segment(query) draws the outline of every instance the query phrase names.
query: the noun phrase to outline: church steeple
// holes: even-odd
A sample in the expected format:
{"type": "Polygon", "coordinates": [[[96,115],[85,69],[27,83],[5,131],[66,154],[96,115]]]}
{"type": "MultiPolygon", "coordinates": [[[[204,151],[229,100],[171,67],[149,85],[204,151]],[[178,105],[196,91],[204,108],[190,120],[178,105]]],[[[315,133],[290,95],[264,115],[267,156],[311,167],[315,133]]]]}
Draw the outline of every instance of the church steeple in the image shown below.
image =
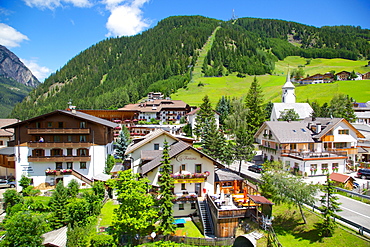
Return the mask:
{"type": "Polygon", "coordinates": [[[295,88],[295,87],[292,83],[290,79],[289,67],[288,69],[286,81],[282,88],[282,103],[296,103],[295,88]]]}

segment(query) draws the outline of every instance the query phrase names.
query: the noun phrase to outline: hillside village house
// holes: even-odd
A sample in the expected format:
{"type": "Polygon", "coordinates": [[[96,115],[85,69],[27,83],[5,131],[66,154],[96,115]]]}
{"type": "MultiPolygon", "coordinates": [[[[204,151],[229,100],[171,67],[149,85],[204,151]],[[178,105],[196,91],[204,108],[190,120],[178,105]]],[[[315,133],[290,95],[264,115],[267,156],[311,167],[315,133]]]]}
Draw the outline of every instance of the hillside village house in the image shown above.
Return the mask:
{"type": "MultiPolygon", "coordinates": [[[[107,179],[103,174],[107,155],[113,153],[113,130],[118,124],[80,112],[76,111],[72,107],[71,111],[59,110],[20,122],[3,127],[3,129],[13,128],[15,131],[15,141],[9,144],[13,149],[13,154],[15,157],[15,163],[16,181],[20,181],[22,174],[32,179],[33,186],[37,188],[43,188],[61,181],[66,185],[73,179],[76,179],[80,185],[86,186],[94,180],[107,179]]],[[[18,185],[18,190],[22,189],[18,185]]]]}
{"type": "Polygon", "coordinates": [[[289,122],[283,121],[268,121],[263,124],[254,136],[259,144],[263,153],[263,157],[268,160],[277,160],[282,161],[285,169],[295,171],[302,174],[313,175],[320,175],[335,171],[335,172],[344,173],[353,166],[358,151],[357,146],[358,138],[364,138],[364,136],[348,122],[344,119],[338,118],[318,118],[314,120],[308,118],[302,121],[293,121],[289,122]]]}
{"type": "Polygon", "coordinates": [[[16,119],[0,119],[0,177],[7,178],[15,176],[14,157],[12,153],[13,150],[10,150],[7,146],[8,142],[13,140],[14,136],[14,129],[8,129],[6,130],[1,128],[8,125],[18,122],[18,120],[16,119]]]}
{"type": "MultiPolygon", "coordinates": [[[[131,167],[134,173],[138,173],[150,180],[153,187],[159,189],[160,172],[164,141],[167,141],[169,145],[169,155],[172,172],[171,176],[174,178],[174,186],[173,193],[175,197],[174,201],[173,216],[178,217],[184,217],[196,214],[200,217],[204,231],[205,236],[228,237],[234,236],[235,230],[239,224],[239,219],[243,218],[251,214],[258,214],[257,206],[267,207],[260,202],[256,203],[250,198],[257,199],[262,199],[263,203],[268,202],[270,209],[272,204],[265,198],[259,195],[256,188],[246,185],[241,177],[229,171],[221,164],[213,158],[192,147],[192,141],[175,136],[163,130],[156,130],[140,140],[136,139],[128,148],[126,153],[131,161],[131,167]]],[[[271,213],[271,210],[267,210],[267,213],[271,213]]]]}
{"type": "Polygon", "coordinates": [[[303,84],[312,84],[327,83],[332,82],[334,79],[334,75],[330,73],[327,73],[323,75],[321,74],[317,74],[298,80],[298,83],[303,84]]]}
{"type": "MultiPolygon", "coordinates": [[[[195,109],[186,114],[187,123],[189,123],[193,131],[195,128],[197,123],[196,122],[197,115],[200,109],[199,107],[195,109]]],[[[217,129],[219,125],[219,112],[218,114],[215,110],[214,112],[214,116],[216,123],[217,129]]],[[[194,136],[194,131],[193,133],[194,136]]]]}

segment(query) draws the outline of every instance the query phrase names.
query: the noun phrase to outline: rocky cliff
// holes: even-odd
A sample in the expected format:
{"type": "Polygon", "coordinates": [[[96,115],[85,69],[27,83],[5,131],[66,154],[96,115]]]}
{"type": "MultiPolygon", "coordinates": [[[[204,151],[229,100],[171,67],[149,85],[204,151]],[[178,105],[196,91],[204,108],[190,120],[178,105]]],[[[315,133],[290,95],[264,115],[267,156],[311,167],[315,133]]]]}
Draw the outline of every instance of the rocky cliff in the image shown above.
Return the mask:
{"type": "Polygon", "coordinates": [[[10,51],[5,47],[1,45],[0,46],[0,75],[10,78],[14,79],[14,80],[27,86],[33,87],[35,88],[40,83],[38,80],[32,73],[20,60],[15,54],[10,51]]]}

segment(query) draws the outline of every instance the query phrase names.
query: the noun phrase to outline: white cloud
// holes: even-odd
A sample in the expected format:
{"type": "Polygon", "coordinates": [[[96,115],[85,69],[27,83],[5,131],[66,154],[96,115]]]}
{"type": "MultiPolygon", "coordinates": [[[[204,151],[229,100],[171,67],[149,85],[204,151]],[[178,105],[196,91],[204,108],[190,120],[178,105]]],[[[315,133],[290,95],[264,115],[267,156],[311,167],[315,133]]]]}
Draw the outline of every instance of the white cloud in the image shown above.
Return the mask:
{"type": "Polygon", "coordinates": [[[25,65],[33,74],[38,80],[42,82],[45,78],[49,76],[51,71],[49,68],[42,66],[41,67],[38,63],[37,65],[37,59],[28,60],[24,59],[20,59],[25,65]]]}
{"type": "Polygon", "coordinates": [[[25,40],[29,40],[29,38],[25,35],[21,33],[12,27],[9,26],[3,23],[0,23],[0,44],[9,48],[12,47],[18,47],[21,42],[25,40]]]}
{"type": "Polygon", "coordinates": [[[64,2],[64,4],[71,4],[76,7],[91,7],[92,5],[92,3],[88,0],[23,0],[26,4],[27,5],[31,7],[36,7],[42,9],[46,8],[50,9],[54,9],[58,7],[62,7],[64,2]]]}
{"type": "Polygon", "coordinates": [[[150,0],[105,0],[104,2],[107,8],[111,13],[106,24],[106,26],[109,32],[106,36],[130,36],[139,33],[145,29],[150,26],[150,22],[146,19],[144,19],[142,13],[141,9],[144,4],[150,0]]]}

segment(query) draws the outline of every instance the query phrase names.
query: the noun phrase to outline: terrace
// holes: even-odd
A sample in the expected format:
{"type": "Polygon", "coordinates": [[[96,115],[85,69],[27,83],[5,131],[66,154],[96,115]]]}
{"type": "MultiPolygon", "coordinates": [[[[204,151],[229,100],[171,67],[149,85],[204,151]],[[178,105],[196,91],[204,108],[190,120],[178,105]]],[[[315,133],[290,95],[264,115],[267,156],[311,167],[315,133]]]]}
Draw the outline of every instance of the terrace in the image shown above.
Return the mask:
{"type": "Polygon", "coordinates": [[[339,158],[343,158],[347,157],[347,152],[343,151],[333,151],[335,150],[320,152],[316,152],[308,150],[307,151],[287,150],[281,150],[281,156],[291,157],[294,158],[302,160],[322,159],[339,158]]]}

